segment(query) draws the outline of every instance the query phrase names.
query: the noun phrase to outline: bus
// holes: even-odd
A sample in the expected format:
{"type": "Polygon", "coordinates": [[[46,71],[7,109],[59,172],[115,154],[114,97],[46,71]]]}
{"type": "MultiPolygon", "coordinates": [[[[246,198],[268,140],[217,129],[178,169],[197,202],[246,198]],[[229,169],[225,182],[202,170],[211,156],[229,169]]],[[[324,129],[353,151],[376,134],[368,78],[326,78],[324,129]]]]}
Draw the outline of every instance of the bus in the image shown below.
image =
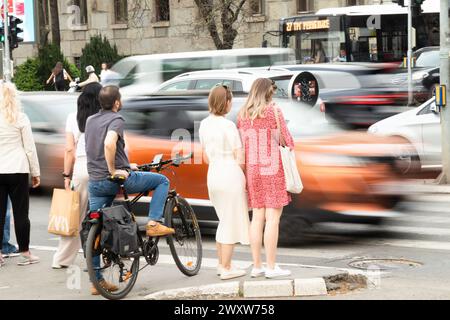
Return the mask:
{"type": "MultiPolygon", "coordinates": [[[[281,19],[280,24],[281,46],[295,50],[296,58],[298,63],[318,63],[317,56],[318,49],[324,52],[322,62],[393,62],[402,61],[407,54],[408,46],[407,14],[408,8],[394,4],[384,4],[382,5],[367,5],[322,9],[313,14],[309,14],[281,19]]],[[[439,17],[440,5],[439,0],[426,0],[422,5],[422,13],[414,13],[413,26],[413,50],[431,46],[439,46],[440,38],[439,17]]]]}

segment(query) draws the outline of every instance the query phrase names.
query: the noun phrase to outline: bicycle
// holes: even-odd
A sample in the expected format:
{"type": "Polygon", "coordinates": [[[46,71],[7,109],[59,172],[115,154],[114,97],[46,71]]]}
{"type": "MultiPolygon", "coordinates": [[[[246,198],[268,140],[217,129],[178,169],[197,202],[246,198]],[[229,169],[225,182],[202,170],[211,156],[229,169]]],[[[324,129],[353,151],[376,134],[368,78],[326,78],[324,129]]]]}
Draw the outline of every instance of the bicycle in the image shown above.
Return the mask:
{"type": "MultiPolygon", "coordinates": [[[[136,282],[138,273],[147,267],[156,265],[159,257],[159,250],[158,245],[160,237],[144,239],[138,232],[138,241],[139,249],[136,253],[123,257],[100,247],[100,240],[102,225],[102,218],[100,212],[90,212],[89,217],[91,225],[86,243],[86,257],[87,267],[90,279],[94,286],[103,297],[112,300],[120,300],[127,296],[136,282]],[[119,289],[113,292],[107,290],[101,286],[96,276],[96,272],[101,272],[104,279],[119,289]],[[94,268],[92,259],[100,254],[103,265],[99,268],[94,268]],[[139,270],[140,258],[144,258],[146,265],[139,270]],[[108,270],[110,273],[108,278],[108,270]]],[[[167,226],[175,229],[175,234],[166,237],[171,254],[179,270],[187,276],[191,277],[197,275],[201,267],[202,257],[202,243],[200,230],[194,210],[184,198],[177,194],[176,190],[171,190],[168,195],[165,206],[164,215],[167,226]]],[[[138,166],[139,171],[148,172],[155,171],[159,173],[171,167],[178,167],[184,162],[192,158],[192,155],[184,158],[178,156],[174,159],[162,161],[162,155],[157,155],[153,163],[138,166]]],[[[124,186],[125,177],[117,176],[108,179],[119,184],[125,200],[125,206],[132,216],[133,221],[137,222],[133,213],[133,206],[143,197],[148,195],[150,191],[140,193],[130,200],[124,186]]]]}

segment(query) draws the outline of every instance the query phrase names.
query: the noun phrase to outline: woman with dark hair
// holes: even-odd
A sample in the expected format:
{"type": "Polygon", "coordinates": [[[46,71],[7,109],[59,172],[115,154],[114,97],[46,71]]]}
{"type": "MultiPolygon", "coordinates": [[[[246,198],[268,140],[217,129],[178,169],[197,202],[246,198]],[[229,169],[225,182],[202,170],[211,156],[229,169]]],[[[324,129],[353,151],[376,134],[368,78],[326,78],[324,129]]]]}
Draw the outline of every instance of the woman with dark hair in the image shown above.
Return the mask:
{"type": "Polygon", "coordinates": [[[57,63],[51,74],[49,78],[46,82],[48,85],[52,79],[55,86],[56,91],[65,91],[65,81],[68,80],[73,83],[73,81],[69,73],[64,69],[63,64],[62,62],[57,62],[57,63]]]}
{"type": "MultiPolygon", "coordinates": [[[[98,98],[99,93],[102,87],[99,83],[93,83],[86,86],[78,99],[78,105],[77,114],[73,113],[68,116],[66,126],[66,146],[64,160],[64,171],[63,175],[65,188],[67,190],[74,190],[80,193],[80,222],[83,221],[86,213],[88,201],[88,182],[89,178],[87,170],[87,165],[84,134],[87,118],[99,112],[100,108],[100,104],[98,98]]],[[[65,268],[72,265],[81,246],[80,237],[61,237],[58,250],[53,258],[52,269],[58,269],[65,268]]]]}

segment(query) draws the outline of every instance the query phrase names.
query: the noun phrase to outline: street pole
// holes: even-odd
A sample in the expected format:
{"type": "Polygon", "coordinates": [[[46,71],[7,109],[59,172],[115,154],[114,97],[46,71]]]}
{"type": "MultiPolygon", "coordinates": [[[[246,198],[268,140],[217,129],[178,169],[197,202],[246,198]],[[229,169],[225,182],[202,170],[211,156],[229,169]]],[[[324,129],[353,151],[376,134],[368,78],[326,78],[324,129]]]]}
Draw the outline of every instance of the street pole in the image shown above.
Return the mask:
{"type": "Polygon", "coordinates": [[[408,9],[408,51],[407,55],[408,67],[408,104],[410,107],[413,103],[413,96],[412,75],[412,26],[412,0],[409,0],[408,9]]]}
{"type": "MultiPolygon", "coordinates": [[[[450,32],[448,9],[449,11],[449,0],[441,0],[440,3],[440,79],[441,85],[446,85],[447,97],[449,97],[450,91],[450,82],[449,75],[450,77],[449,66],[450,47],[449,30],[450,32]]],[[[440,179],[440,183],[447,184],[450,178],[450,106],[448,105],[442,108],[441,112],[442,142],[442,158],[443,170],[440,179]]]]}
{"type": "Polygon", "coordinates": [[[4,24],[3,22],[4,28],[4,35],[5,39],[4,52],[4,77],[7,82],[11,82],[11,64],[10,53],[9,32],[9,24],[8,13],[9,9],[8,0],[4,0],[4,24]]]}
{"type": "Polygon", "coordinates": [[[11,61],[10,52],[9,31],[9,2],[8,0],[4,0],[4,34],[5,38],[4,53],[5,60],[4,61],[4,66],[5,70],[4,74],[6,82],[11,82],[11,61]]]}

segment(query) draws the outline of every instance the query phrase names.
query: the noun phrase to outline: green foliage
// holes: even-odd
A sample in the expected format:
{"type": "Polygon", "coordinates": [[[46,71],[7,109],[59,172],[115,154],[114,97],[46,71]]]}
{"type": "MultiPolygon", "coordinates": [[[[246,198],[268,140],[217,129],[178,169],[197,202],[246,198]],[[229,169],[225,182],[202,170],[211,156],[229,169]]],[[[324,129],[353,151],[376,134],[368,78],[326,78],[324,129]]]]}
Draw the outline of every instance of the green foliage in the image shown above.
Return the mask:
{"type": "Polygon", "coordinates": [[[114,64],[122,58],[122,56],[118,54],[118,51],[116,45],[112,46],[106,37],[98,35],[90,38],[90,41],[85,47],[82,51],[82,55],[80,59],[81,75],[82,80],[86,79],[87,75],[84,69],[91,64],[95,69],[97,74],[99,74],[101,70],[101,64],[105,62],[114,64]]]}
{"type": "MultiPolygon", "coordinates": [[[[70,74],[73,79],[80,76],[80,72],[77,67],[66,59],[58,46],[53,44],[48,44],[39,49],[38,56],[34,59],[29,59],[23,64],[16,69],[16,74],[14,80],[19,90],[28,91],[54,90],[53,82],[47,85],[46,82],[57,62],[62,62],[66,71],[70,74]]],[[[67,89],[68,87],[68,81],[67,83],[67,89]]]]}
{"type": "Polygon", "coordinates": [[[39,67],[39,63],[38,59],[29,58],[26,62],[22,64],[16,69],[14,79],[13,79],[18,89],[22,91],[40,91],[44,89],[44,85],[40,80],[38,72],[39,67]]]}

